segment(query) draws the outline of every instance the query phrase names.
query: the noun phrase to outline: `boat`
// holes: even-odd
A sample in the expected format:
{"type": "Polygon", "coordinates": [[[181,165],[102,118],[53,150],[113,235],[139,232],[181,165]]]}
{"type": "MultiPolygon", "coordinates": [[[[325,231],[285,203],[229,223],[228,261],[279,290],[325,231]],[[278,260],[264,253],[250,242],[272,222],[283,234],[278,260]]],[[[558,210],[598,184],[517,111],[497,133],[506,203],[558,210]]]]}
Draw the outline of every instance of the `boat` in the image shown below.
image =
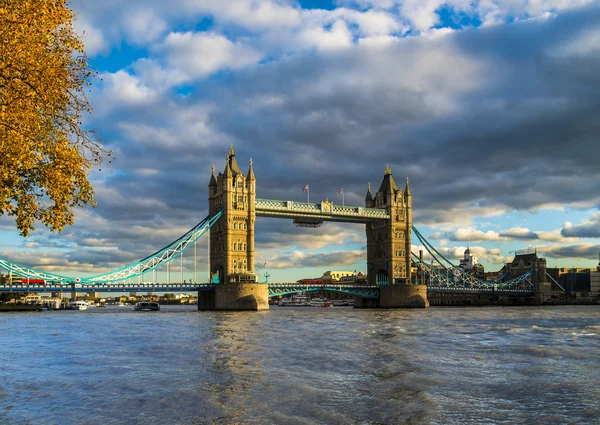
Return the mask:
{"type": "Polygon", "coordinates": [[[135,304],[134,310],[139,311],[159,311],[160,309],[160,304],[157,302],[139,302],[135,304]]]}
{"type": "Polygon", "coordinates": [[[314,307],[330,307],[333,305],[331,300],[320,298],[315,298],[310,301],[310,305],[314,307]]]}
{"type": "Polygon", "coordinates": [[[292,294],[292,296],[283,298],[279,301],[278,305],[281,306],[304,307],[308,307],[311,306],[310,300],[307,294],[292,294]]]}
{"type": "Polygon", "coordinates": [[[67,305],[67,309],[70,310],[87,310],[89,306],[89,305],[86,301],[82,301],[77,300],[73,301],[70,301],[67,305]]]}
{"type": "Polygon", "coordinates": [[[336,299],[338,300],[333,300],[333,306],[353,306],[354,304],[354,299],[336,299]]]}

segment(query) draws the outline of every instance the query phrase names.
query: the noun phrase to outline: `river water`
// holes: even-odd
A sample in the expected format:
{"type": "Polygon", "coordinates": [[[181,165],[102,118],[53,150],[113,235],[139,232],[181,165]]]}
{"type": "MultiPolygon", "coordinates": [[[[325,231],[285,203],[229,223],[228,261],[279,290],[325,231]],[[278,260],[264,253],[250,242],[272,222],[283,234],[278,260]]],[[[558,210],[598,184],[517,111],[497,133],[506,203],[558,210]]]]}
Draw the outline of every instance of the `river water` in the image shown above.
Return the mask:
{"type": "Polygon", "coordinates": [[[129,307],[52,312],[0,314],[0,424],[437,424],[600,424],[600,306],[453,308],[432,308],[425,310],[361,310],[343,307],[327,308],[273,308],[268,312],[196,312],[193,307],[164,306],[160,312],[135,312],[129,307]]]}

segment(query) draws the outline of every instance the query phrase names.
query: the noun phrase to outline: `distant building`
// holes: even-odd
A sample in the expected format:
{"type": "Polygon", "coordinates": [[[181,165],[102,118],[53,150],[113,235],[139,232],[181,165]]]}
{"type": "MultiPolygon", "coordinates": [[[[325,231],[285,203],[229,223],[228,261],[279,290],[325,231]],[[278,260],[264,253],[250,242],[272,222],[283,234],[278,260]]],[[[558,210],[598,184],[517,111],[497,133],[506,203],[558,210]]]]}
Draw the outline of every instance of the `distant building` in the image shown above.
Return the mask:
{"type": "Polygon", "coordinates": [[[322,276],[323,283],[328,283],[337,282],[343,277],[347,277],[352,276],[356,277],[356,272],[354,271],[326,271],[322,276]]]}
{"type": "Polygon", "coordinates": [[[507,280],[515,278],[533,269],[535,274],[532,277],[532,281],[539,282],[544,282],[548,281],[546,274],[546,259],[538,257],[536,252],[534,253],[520,254],[516,254],[512,262],[506,264],[501,270],[501,273],[508,272],[507,280]]]}
{"type": "Polygon", "coordinates": [[[464,252],[464,257],[460,261],[459,268],[460,268],[464,271],[468,272],[472,271],[477,263],[477,258],[473,256],[471,251],[468,247],[464,252]]]}
{"type": "Polygon", "coordinates": [[[590,291],[590,269],[572,269],[565,273],[561,274],[559,277],[559,283],[564,288],[565,292],[572,295],[587,296],[590,291]]]}

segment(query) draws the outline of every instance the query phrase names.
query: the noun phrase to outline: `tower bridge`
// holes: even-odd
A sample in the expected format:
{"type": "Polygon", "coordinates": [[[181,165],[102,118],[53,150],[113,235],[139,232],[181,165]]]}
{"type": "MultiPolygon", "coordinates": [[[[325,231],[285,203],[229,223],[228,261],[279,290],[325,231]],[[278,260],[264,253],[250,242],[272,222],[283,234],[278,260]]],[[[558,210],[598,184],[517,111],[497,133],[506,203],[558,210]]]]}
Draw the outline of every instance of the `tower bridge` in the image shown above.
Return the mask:
{"type": "Polygon", "coordinates": [[[434,295],[439,293],[520,296],[547,297],[545,261],[532,263],[517,276],[502,275],[502,280],[482,281],[466,273],[447,259],[428,242],[412,224],[412,196],[407,178],[404,190],[397,187],[390,168],[386,167],[379,189],[373,194],[369,182],[364,206],[335,205],[327,200],[315,203],[256,198],[256,179],[251,158],[247,173],[243,173],[236,160],[234,149],[230,147],[223,172],[216,173],[213,165],[208,187],[209,215],[180,238],[146,258],[119,269],[91,277],[73,278],[30,268],[0,257],[0,268],[21,277],[21,282],[0,284],[0,291],[70,292],[199,291],[198,308],[222,310],[268,310],[268,298],[299,291],[333,290],[356,295],[355,306],[388,308],[399,307],[428,307],[427,291],[434,295]],[[318,225],[326,221],[365,224],[367,252],[367,282],[363,285],[348,284],[306,285],[295,283],[259,283],[255,267],[255,217],[293,219],[297,224],[318,225]],[[209,263],[210,283],[185,283],[183,279],[183,254],[192,247],[195,255],[197,241],[205,236],[209,238],[209,263]],[[411,237],[413,233],[436,262],[436,266],[427,264],[411,252],[411,237]],[[181,277],[178,282],[171,282],[169,266],[172,261],[180,261],[181,277]],[[167,282],[159,283],[157,277],[158,267],[167,267],[167,282]],[[416,281],[411,281],[411,269],[413,265],[417,268],[416,281]],[[152,277],[151,282],[147,282],[149,273],[152,277]]]}

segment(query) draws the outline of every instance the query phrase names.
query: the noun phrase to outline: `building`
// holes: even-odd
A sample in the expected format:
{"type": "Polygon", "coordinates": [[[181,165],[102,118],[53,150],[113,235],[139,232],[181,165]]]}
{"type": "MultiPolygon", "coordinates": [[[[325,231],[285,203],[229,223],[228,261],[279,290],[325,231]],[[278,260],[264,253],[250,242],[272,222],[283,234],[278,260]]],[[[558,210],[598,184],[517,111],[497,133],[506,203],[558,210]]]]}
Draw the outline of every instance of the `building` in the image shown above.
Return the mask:
{"type": "Polygon", "coordinates": [[[534,272],[531,278],[533,282],[546,282],[549,280],[546,275],[546,259],[538,257],[536,252],[532,253],[520,254],[515,255],[513,261],[505,264],[505,266],[501,269],[501,273],[508,272],[506,280],[510,280],[533,270],[534,272]]]}
{"type": "Polygon", "coordinates": [[[559,277],[559,283],[564,289],[567,294],[582,296],[587,296],[590,291],[590,269],[578,270],[580,269],[574,269],[562,274],[559,277]]]}
{"type": "Polygon", "coordinates": [[[356,278],[356,272],[354,271],[325,271],[327,272],[323,273],[322,278],[323,283],[331,283],[340,281],[341,278],[346,277],[352,277],[356,278]]]}
{"type": "Polygon", "coordinates": [[[466,272],[470,272],[474,270],[476,263],[477,265],[477,257],[473,256],[471,251],[469,247],[464,251],[464,257],[460,261],[459,268],[466,272]]]}

